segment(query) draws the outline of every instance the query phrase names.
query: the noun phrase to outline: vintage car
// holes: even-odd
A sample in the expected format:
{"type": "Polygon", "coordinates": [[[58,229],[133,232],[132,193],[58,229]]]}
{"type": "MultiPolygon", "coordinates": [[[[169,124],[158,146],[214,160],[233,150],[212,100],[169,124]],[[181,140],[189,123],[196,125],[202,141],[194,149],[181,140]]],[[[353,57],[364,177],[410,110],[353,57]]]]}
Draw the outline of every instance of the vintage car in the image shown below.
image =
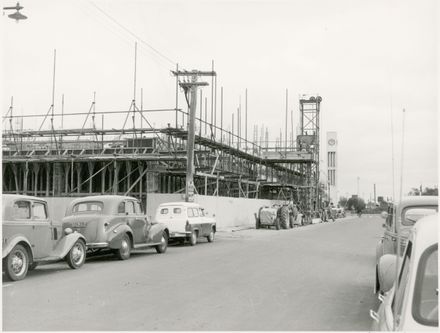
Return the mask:
{"type": "Polygon", "coordinates": [[[81,233],[85,236],[87,248],[92,252],[97,252],[103,249],[111,249],[119,260],[124,260],[129,258],[132,250],[150,247],[154,247],[158,253],[164,253],[167,248],[169,236],[168,228],[164,224],[158,223],[152,223],[143,212],[139,200],[133,197],[113,195],[102,195],[100,196],[91,196],[75,199],[68,206],[66,210],[66,214],[62,221],[64,228],[70,228],[81,233]]]}
{"type": "Polygon", "coordinates": [[[13,281],[21,280],[26,276],[28,271],[35,268],[40,263],[60,260],[64,258],[72,269],[80,268],[84,264],[86,256],[86,250],[85,239],[83,235],[68,228],[64,228],[50,219],[48,212],[48,207],[47,202],[43,199],[30,196],[3,194],[2,199],[2,248],[3,268],[6,278],[13,281]]]}
{"type": "Polygon", "coordinates": [[[397,256],[389,254],[382,257],[379,264],[379,277],[386,296],[379,294],[379,299],[381,303],[377,312],[370,310],[370,316],[374,319],[371,330],[378,331],[388,331],[392,330],[401,331],[420,331],[429,330],[438,331],[438,231],[439,215],[435,214],[424,218],[418,221],[410,233],[406,248],[402,258],[399,258],[399,268],[396,275],[397,256]],[[396,284],[396,276],[399,277],[396,284]]]}
{"type": "Polygon", "coordinates": [[[155,221],[165,223],[170,231],[170,239],[177,240],[183,245],[186,239],[192,246],[196,245],[198,237],[206,237],[209,242],[213,242],[216,231],[216,223],[215,216],[209,217],[202,206],[197,203],[189,202],[172,202],[160,204],[157,209],[155,216],[155,221]]]}
{"type": "Polygon", "coordinates": [[[272,207],[266,206],[260,207],[258,211],[258,214],[254,212],[256,223],[256,229],[259,229],[263,227],[267,227],[268,228],[273,226],[277,230],[279,230],[281,225],[280,223],[280,219],[278,217],[278,212],[280,208],[280,205],[273,204],[272,207]]]}
{"type": "Polygon", "coordinates": [[[303,214],[299,213],[297,206],[292,203],[287,202],[280,204],[273,204],[271,207],[267,206],[263,206],[259,208],[258,213],[254,213],[256,223],[255,226],[257,230],[264,227],[269,228],[274,226],[276,230],[283,229],[287,229],[303,225],[304,223],[304,219],[303,214]]]}
{"type": "Polygon", "coordinates": [[[376,247],[376,275],[374,292],[381,291],[377,270],[379,261],[382,256],[386,254],[397,254],[397,230],[399,227],[400,239],[400,254],[402,254],[405,247],[407,238],[409,233],[416,221],[425,216],[435,214],[438,210],[438,196],[411,196],[409,197],[405,197],[397,204],[392,204],[388,207],[388,211],[382,213],[382,217],[385,218],[385,222],[383,226],[385,230],[383,235],[376,247]]]}

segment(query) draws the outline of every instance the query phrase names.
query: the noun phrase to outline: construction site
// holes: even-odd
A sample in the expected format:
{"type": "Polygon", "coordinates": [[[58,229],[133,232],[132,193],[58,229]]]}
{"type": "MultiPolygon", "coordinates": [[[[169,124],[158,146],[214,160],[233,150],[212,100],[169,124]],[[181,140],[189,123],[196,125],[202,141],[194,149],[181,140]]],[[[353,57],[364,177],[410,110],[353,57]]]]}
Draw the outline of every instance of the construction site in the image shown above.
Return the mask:
{"type": "Polygon", "coordinates": [[[47,197],[69,197],[106,194],[120,194],[133,196],[143,200],[151,193],[181,193],[183,199],[190,200],[195,195],[281,200],[293,200],[308,217],[321,206],[319,176],[320,96],[302,96],[299,101],[299,132],[294,138],[293,121],[289,132],[286,105],[285,133],[280,133],[275,142],[269,140],[268,130],[254,126],[251,140],[248,136],[247,97],[244,110],[239,107],[232,117],[229,127],[225,126],[223,103],[223,87],[217,99],[217,75],[216,71],[179,71],[178,67],[172,72],[176,79],[176,106],[168,109],[144,109],[142,103],[137,103],[135,94],[128,110],[118,111],[96,111],[96,104],[93,100],[88,111],[75,113],[55,112],[53,102],[46,114],[14,115],[13,97],[3,120],[2,193],[13,193],[47,197]],[[202,86],[211,85],[211,107],[209,111],[207,96],[203,98],[202,86]],[[187,108],[179,108],[179,92],[184,92],[187,108]]]}

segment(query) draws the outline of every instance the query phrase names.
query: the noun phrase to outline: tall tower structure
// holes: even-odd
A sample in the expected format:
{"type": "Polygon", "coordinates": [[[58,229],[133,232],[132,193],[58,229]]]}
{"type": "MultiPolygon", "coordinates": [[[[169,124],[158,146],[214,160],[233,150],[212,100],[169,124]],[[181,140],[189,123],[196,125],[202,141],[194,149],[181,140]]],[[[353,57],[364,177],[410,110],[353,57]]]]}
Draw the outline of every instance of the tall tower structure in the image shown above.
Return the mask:
{"type": "Polygon", "coordinates": [[[300,134],[297,139],[298,145],[301,150],[305,150],[312,153],[312,162],[303,165],[301,172],[305,175],[307,180],[305,197],[306,199],[306,205],[312,210],[320,209],[321,201],[319,187],[319,166],[320,118],[320,104],[322,100],[321,96],[309,96],[303,95],[300,99],[300,134]]]}
{"type": "Polygon", "coordinates": [[[336,205],[338,201],[338,193],[337,189],[338,181],[338,174],[337,149],[338,145],[337,136],[337,132],[328,131],[326,136],[327,152],[327,182],[330,202],[336,205]]]}

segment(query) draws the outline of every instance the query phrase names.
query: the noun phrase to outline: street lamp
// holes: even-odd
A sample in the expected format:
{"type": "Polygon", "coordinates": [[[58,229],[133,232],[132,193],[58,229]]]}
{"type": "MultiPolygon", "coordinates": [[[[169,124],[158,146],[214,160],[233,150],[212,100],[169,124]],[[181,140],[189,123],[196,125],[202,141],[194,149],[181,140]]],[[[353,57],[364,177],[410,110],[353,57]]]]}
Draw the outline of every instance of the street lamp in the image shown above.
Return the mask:
{"type": "Polygon", "coordinates": [[[28,17],[20,13],[20,10],[24,8],[25,7],[20,6],[19,2],[17,2],[16,6],[12,7],[3,7],[3,10],[16,10],[16,12],[7,16],[11,18],[11,19],[15,19],[17,23],[20,20],[24,20],[28,17]]]}

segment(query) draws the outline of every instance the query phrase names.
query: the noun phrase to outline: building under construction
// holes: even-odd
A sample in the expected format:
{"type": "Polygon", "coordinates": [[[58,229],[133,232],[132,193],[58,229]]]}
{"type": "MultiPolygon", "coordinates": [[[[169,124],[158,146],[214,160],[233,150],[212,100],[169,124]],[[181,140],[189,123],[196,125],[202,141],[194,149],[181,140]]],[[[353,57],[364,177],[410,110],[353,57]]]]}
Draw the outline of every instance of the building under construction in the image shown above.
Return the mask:
{"type": "MultiPolygon", "coordinates": [[[[188,110],[176,108],[157,110],[145,110],[133,100],[129,111],[96,112],[94,100],[87,113],[55,113],[52,106],[46,114],[22,116],[14,115],[12,102],[7,114],[3,118],[2,193],[16,193],[47,197],[80,196],[106,194],[125,194],[144,199],[151,193],[185,193],[186,187],[190,114],[190,103],[187,98],[188,110]],[[23,118],[41,126],[36,130],[23,129],[23,118]],[[152,118],[165,119],[166,126],[157,126],[152,118]],[[62,127],[54,128],[54,119],[61,119],[62,127]],[[124,124],[116,129],[113,124],[124,124]]],[[[223,110],[221,110],[220,124],[208,119],[205,101],[205,118],[203,114],[203,101],[200,95],[200,112],[194,116],[193,139],[194,193],[203,195],[292,200],[299,202],[304,211],[315,211],[320,204],[319,177],[319,131],[320,95],[300,98],[300,131],[295,140],[281,140],[271,147],[267,140],[259,140],[254,128],[254,140],[249,140],[238,130],[223,128],[223,110]]],[[[242,128],[241,117],[237,117],[237,128],[242,128]]],[[[183,87],[181,78],[177,76],[176,81],[183,87]]]]}

